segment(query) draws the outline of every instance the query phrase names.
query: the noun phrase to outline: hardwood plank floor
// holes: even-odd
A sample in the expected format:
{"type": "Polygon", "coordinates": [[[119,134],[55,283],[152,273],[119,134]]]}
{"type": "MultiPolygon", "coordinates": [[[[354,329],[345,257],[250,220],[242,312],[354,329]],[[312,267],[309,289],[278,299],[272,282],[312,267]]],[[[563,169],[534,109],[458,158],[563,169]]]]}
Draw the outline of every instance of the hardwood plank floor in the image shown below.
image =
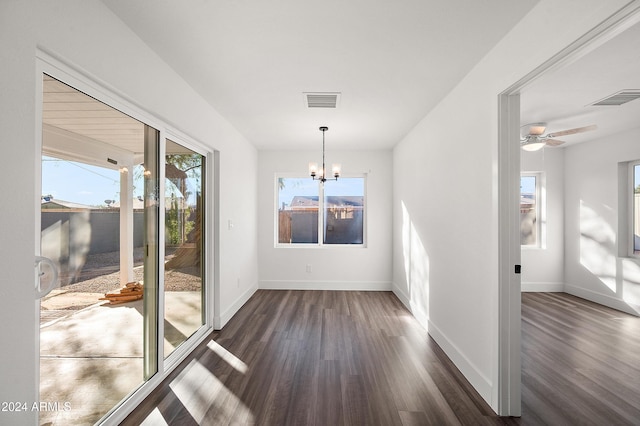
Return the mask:
{"type": "Polygon", "coordinates": [[[220,332],[216,332],[202,345],[125,420],[124,425],[157,424],[161,418],[169,425],[215,425],[238,424],[283,425],[423,425],[496,424],[500,421],[396,297],[390,292],[293,291],[273,291],[259,290],[220,332]]]}
{"type": "Polygon", "coordinates": [[[523,294],[523,415],[521,419],[497,417],[450,361],[393,294],[386,292],[276,291],[259,290],[222,330],[200,345],[122,424],[217,425],[237,424],[282,425],[488,425],[510,424],[539,425],[640,424],[640,319],[562,294],[523,294]]]}
{"type": "Polygon", "coordinates": [[[571,425],[640,425],[640,318],[636,317],[563,293],[523,293],[522,304],[522,395],[523,405],[522,424],[571,425]]]}

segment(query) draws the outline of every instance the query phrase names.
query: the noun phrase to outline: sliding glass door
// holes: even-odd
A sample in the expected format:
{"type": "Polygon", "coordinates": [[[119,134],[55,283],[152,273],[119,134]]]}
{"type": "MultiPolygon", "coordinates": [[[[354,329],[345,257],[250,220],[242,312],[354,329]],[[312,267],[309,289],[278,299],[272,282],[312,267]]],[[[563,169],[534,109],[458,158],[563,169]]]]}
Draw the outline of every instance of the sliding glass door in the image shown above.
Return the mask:
{"type": "Polygon", "coordinates": [[[164,368],[164,360],[206,323],[205,246],[205,156],[179,143],[161,138],[161,131],[129,116],[47,75],[43,75],[42,138],[42,194],[39,213],[41,220],[41,256],[51,262],[60,273],[52,291],[40,293],[40,401],[60,401],[60,408],[40,411],[40,424],[65,425],[93,424],[105,416],[164,368]]]}
{"type": "Polygon", "coordinates": [[[205,323],[204,308],[205,287],[204,282],[204,249],[205,233],[203,216],[205,171],[205,156],[168,139],[165,146],[165,223],[164,306],[164,354],[166,358],[205,323]]]}

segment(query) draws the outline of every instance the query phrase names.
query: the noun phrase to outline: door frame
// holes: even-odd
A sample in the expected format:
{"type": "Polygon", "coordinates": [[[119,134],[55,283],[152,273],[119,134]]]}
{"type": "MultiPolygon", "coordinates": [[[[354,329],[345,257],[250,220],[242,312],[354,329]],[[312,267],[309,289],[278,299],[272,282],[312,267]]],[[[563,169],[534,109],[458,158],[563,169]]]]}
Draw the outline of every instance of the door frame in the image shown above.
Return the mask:
{"type": "Polygon", "coordinates": [[[512,142],[519,139],[520,103],[520,92],[529,84],[543,75],[554,71],[574,61],[605,43],[640,21],[640,0],[631,2],[555,55],[498,95],[498,221],[499,267],[498,304],[499,308],[498,331],[498,414],[502,416],[521,416],[521,284],[520,275],[515,272],[515,265],[520,265],[521,253],[519,228],[520,166],[520,147],[512,142]]]}
{"type": "MultiPolygon", "coordinates": [[[[205,261],[205,292],[207,300],[203,308],[207,310],[205,324],[190,337],[190,341],[181,345],[165,359],[162,349],[162,338],[157,339],[158,372],[132,392],[122,403],[107,413],[102,419],[102,424],[118,424],[154,390],[192,351],[196,347],[206,339],[214,328],[214,318],[219,317],[219,308],[220,282],[218,269],[219,261],[219,170],[219,152],[190,136],[185,132],[177,129],[140,106],[133,100],[115,88],[71,65],[53,53],[41,48],[36,48],[34,81],[35,89],[35,153],[34,157],[36,174],[35,193],[41,194],[41,172],[43,103],[42,76],[47,74],[159,131],[160,141],[171,138],[206,157],[206,189],[204,222],[207,233],[204,250],[207,255],[205,261]]],[[[39,316],[40,300],[36,298],[34,302],[35,328],[35,380],[33,384],[36,401],[40,401],[40,321],[39,316]]],[[[36,255],[40,255],[40,199],[34,201],[35,217],[35,230],[34,234],[36,255]]],[[[160,317],[158,321],[158,333],[163,331],[163,322],[160,317]]],[[[157,290],[163,295],[163,277],[159,276],[161,287],[157,290]]],[[[161,207],[159,221],[164,224],[163,210],[161,207]]],[[[164,231],[161,225],[159,238],[163,241],[164,231]]],[[[163,305],[159,305],[158,314],[165,312],[163,305]]],[[[161,190],[165,183],[160,179],[161,190]]],[[[164,149],[159,152],[164,155],[164,149]]]]}

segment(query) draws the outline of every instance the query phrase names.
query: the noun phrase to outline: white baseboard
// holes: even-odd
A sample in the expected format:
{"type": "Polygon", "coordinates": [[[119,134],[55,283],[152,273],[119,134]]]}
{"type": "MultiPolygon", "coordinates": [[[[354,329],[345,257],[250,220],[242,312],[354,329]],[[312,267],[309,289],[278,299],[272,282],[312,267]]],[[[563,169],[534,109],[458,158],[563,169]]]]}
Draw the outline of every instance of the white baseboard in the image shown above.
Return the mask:
{"type": "Polygon", "coordinates": [[[465,377],[488,404],[491,404],[493,387],[491,381],[482,374],[475,366],[441,331],[438,327],[433,324],[429,319],[428,313],[424,311],[422,307],[412,302],[409,296],[398,286],[393,283],[392,290],[398,298],[413,315],[416,319],[443,350],[465,377]]]}
{"type": "Polygon", "coordinates": [[[281,280],[263,280],[259,282],[259,289],[280,290],[334,290],[357,291],[391,291],[391,282],[353,281],[303,281],[297,280],[293,281],[281,280]]]}
{"type": "Polygon", "coordinates": [[[441,332],[439,328],[429,321],[428,330],[429,334],[446,354],[485,401],[491,405],[493,387],[491,381],[480,372],[470,360],[441,332]]]}
{"type": "Polygon", "coordinates": [[[602,294],[597,292],[572,285],[566,283],[565,288],[565,292],[584,299],[621,311],[636,316],[640,316],[640,306],[626,302],[618,298],[602,294]]]}
{"type": "Polygon", "coordinates": [[[564,283],[544,282],[522,282],[521,287],[521,292],[564,292],[564,283]]]}
{"type": "Polygon", "coordinates": [[[414,317],[424,329],[428,331],[429,322],[429,318],[428,313],[424,312],[423,308],[419,306],[411,301],[409,296],[407,296],[403,290],[394,283],[393,282],[391,290],[406,308],[411,312],[414,317]]]}
{"type": "Polygon", "coordinates": [[[258,285],[254,285],[248,289],[239,297],[219,316],[214,317],[214,330],[220,330],[227,323],[250,298],[258,289],[258,285]]]}
{"type": "Polygon", "coordinates": [[[405,294],[404,290],[403,290],[394,283],[392,283],[391,286],[391,290],[407,309],[411,311],[411,305],[409,296],[405,294]]]}

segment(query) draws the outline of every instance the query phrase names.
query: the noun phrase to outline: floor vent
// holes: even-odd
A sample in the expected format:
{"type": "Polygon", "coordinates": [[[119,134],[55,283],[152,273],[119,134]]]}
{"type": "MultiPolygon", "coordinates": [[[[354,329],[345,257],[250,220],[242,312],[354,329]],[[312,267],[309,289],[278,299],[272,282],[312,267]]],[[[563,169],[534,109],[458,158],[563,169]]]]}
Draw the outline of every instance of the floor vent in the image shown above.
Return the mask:
{"type": "Polygon", "coordinates": [[[332,92],[317,92],[313,93],[307,92],[303,93],[305,101],[305,105],[309,108],[336,108],[338,104],[340,96],[340,93],[332,92]]]}
{"type": "Polygon", "coordinates": [[[618,106],[639,98],[640,98],[640,90],[623,90],[598,101],[592,104],[592,106],[618,106]]]}

